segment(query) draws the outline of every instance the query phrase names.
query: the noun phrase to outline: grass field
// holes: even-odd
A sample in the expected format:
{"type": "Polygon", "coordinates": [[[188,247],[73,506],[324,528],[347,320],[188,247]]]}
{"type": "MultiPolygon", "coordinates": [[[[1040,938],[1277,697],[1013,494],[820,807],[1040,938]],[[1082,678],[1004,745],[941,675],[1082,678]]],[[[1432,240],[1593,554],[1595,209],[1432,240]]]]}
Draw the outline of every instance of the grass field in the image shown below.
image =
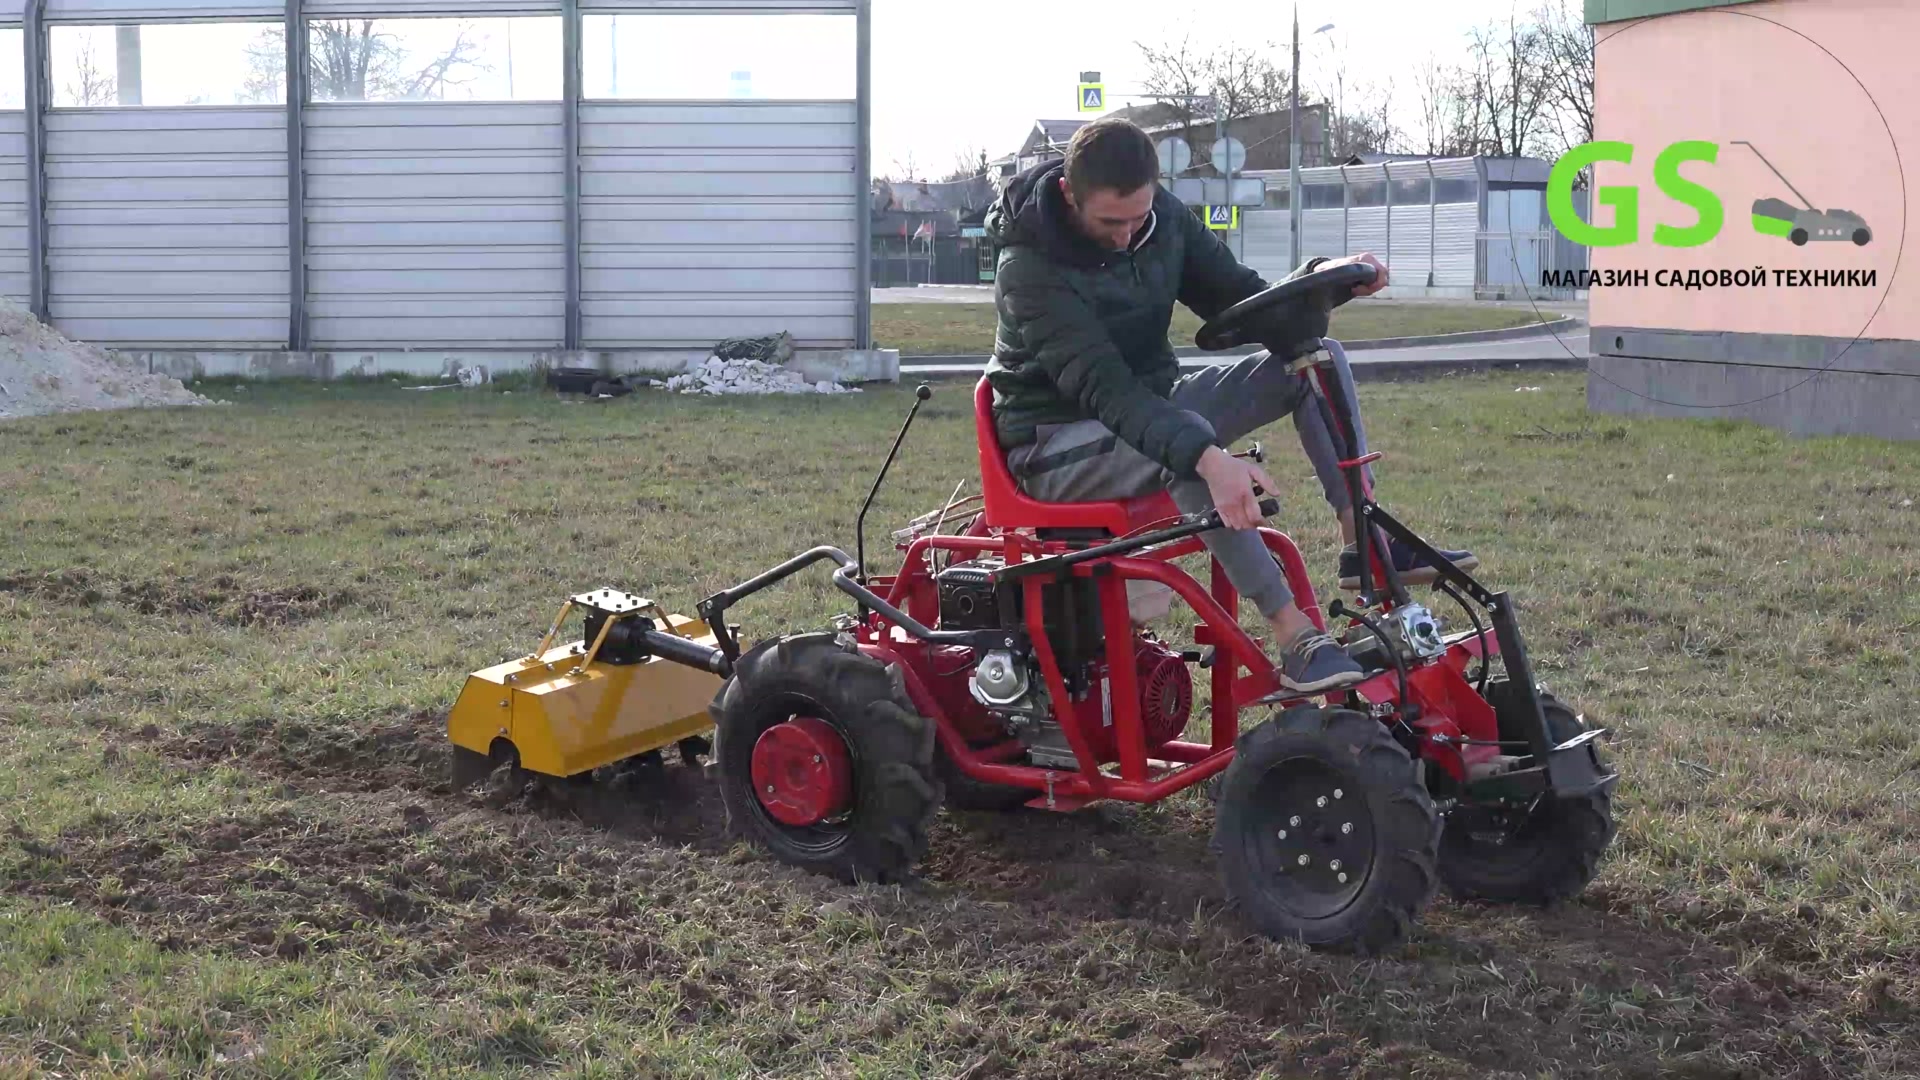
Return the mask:
{"type": "MultiPolygon", "coordinates": [[[[872,305],[874,343],[880,348],[898,349],[904,355],[984,355],[992,351],[995,328],[995,309],[991,303],[892,303],[872,305]]],[[[1330,335],[1344,341],[1508,328],[1540,321],[1540,316],[1526,308],[1420,303],[1354,302],[1335,310],[1330,335]]],[[[1185,308],[1176,306],[1168,334],[1175,347],[1191,347],[1202,321],[1185,308]]]]}
{"type": "MultiPolygon", "coordinates": [[[[1618,846],[1580,902],[1550,913],[1435,902],[1404,954],[1366,962],[1259,941],[1224,905],[1205,846],[1211,809],[1198,791],[1153,807],[941,817],[921,878],[901,888],[846,889],[785,869],[728,836],[707,780],[674,764],[662,790],[619,797],[498,801],[447,790],[442,720],[467,671],[532,648],[563,594],[604,583],[650,594],[677,610],[816,542],[850,546],[857,505],[909,402],[905,389],[806,399],[701,399],[653,394],[580,405],[525,391],[411,394],[380,386],[214,388],[230,408],[47,417],[0,425],[0,1048],[0,1076],[1191,1077],[1898,1077],[1920,1072],[1920,446],[1843,439],[1795,441],[1749,426],[1588,416],[1577,376],[1494,374],[1363,388],[1385,502],[1436,539],[1480,552],[1486,580],[1514,592],[1543,680],[1616,732],[1609,753],[1623,771],[1618,846]]],[[[973,465],[965,392],[946,383],[924,410],[871,519],[869,540],[943,499],[973,465]]],[[[1261,433],[1290,495],[1281,519],[1327,586],[1337,539],[1288,428],[1261,433]]],[[[748,638],[819,625],[845,607],[821,570],[738,608],[748,638]]]]}

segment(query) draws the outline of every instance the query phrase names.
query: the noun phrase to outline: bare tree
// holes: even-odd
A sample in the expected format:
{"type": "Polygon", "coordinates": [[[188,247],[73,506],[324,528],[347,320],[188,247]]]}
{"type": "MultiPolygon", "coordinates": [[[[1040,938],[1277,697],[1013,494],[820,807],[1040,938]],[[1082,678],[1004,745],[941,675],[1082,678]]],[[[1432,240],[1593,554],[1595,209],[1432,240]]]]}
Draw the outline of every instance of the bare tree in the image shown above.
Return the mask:
{"type": "Polygon", "coordinates": [[[901,183],[925,181],[925,177],[919,169],[913,152],[909,150],[904,157],[894,159],[892,170],[880,179],[901,183]]]}
{"type": "MultiPolygon", "coordinates": [[[[1217,115],[1230,127],[1235,120],[1272,112],[1290,101],[1290,77],[1273,63],[1274,46],[1238,43],[1210,48],[1195,46],[1190,35],[1159,44],[1136,42],[1146,66],[1142,89],[1155,108],[1143,126],[1171,124],[1182,130],[1214,124],[1217,115]]],[[[1189,139],[1194,145],[1193,165],[1210,164],[1210,139],[1189,139]]]]}
{"type": "Polygon", "coordinates": [[[957,152],[950,172],[941,178],[941,182],[949,183],[968,179],[982,175],[988,170],[988,159],[986,151],[982,148],[971,145],[957,152]]]}
{"type": "Polygon", "coordinates": [[[1472,75],[1462,67],[1442,63],[1430,54],[1413,76],[1414,88],[1419,110],[1419,128],[1403,142],[1410,152],[1443,157],[1471,156],[1480,152],[1484,103],[1477,93],[1472,75]]]}
{"type": "Polygon", "coordinates": [[[70,104],[77,107],[111,105],[117,102],[117,83],[115,75],[102,69],[96,61],[92,33],[82,32],[72,80],[65,86],[65,94],[70,104]]]}
{"type": "Polygon", "coordinates": [[[1547,101],[1547,81],[1543,59],[1543,38],[1537,27],[1510,14],[1503,27],[1496,22],[1469,32],[1470,73],[1476,113],[1481,125],[1476,129],[1482,152],[1496,156],[1521,156],[1529,151],[1547,101]]]}
{"type": "Polygon", "coordinates": [[[1543,0],[1533,15],[1541,38],[1540,55],[1545,83],[1547,121],[1555,137],[1552,157],[1594,139],[1595,45],[1593,32],[1571,0],[1543,0]]]}
{"type": "Polygon", "coordinates": [[[1390,152],[1402,144],[1402,134],[1392,118],[1393,83],[1390,79],[1383,84],[1364,82],[1345,88],[1346,107],[1336,112],[1331,127],[1328,151],[1331,161],[1340,161],[1354,154],[1390,152]]]}
{"type": "Polygon", "coordinates": [[[1169,122],[1185,129],[1194,126],[1202,117],[1211,118],[1211,87],[1204,55],[1192,45],[1190,37],[1183,36],[1179,41],[1155,45],[1136,42],[1147,68],[1141,87],[1153,104],[1152,117],[1142,118],[1146,127],[1169,122]]]}
{"type": "MultiPolygon", "coordinates": [[[[378,29],[378,19],[342,19],[309,22],[308,77],[313,101],[427,100],[444,98],[447,88],[469,83],[476,74],[490,69],[479,61],[479,43],[471,39],[472,26],[462,23],[453,42],[432,58],[416,64],[414,56],[395,35],[378,29]]],[[[284,82],[285,56],[283,31],[277,27],[264,31],[248,49],[250,73],[243,91],[248,101],[271,100],[284,82]]]]}

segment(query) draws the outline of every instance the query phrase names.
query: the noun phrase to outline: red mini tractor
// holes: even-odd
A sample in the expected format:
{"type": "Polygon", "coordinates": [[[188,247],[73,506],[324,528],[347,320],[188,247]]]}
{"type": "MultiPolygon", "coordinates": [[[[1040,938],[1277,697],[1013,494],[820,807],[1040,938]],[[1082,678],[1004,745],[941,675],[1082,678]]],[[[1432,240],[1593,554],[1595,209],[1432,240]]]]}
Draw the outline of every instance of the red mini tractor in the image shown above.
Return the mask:
{"type": "MultiPolygon", "coordinates": [[[[725,677],[712,703],[717,771],[730,820],[784,861],[850,880],[894,880],[923,855],[929,822],[941,806],[1070,812],[1100,800],[1153,802],[1205,783],[1217,806],[1213,842],[1229,897],[1263,933],[1325,947],[1375,952],[1401,943],[1440,882],[1462,898],[1547,903],[1583,890],[1614,833],[1609,800],[1615,778],[1582,718],[1535,683],[1510,599],[1448,563],[1372,500],[1363,466],[1379,455],[1346,454],[1363,570],[1354,600],[1334,599],[1323,618],[1299,552],[1281,532],[1260,530],[1302,608],[1319,627],[1344,619],[1341,641],[1371,674],[1362,684],[1317,699],[1289,696],[1262,644],[1240,626],[1238,596],[1216,560],[1204,586],[1174,562],[1205,550],[1201,534],[1223,526],[1218,511],[1184,517],[1165,495],[1127,502],[1039,504],[1017,490],[997,444],[985,381],[974,391],[981,490],[896,535],[905,562],[893,576],[866,574],[863,507],[857,558],[820,546],[698,605],[714,645],[662,640],[665,659],[698,664],[725,677]],[[743,652],[726,615],[741,600],[819,561],[835,562],[834,584],[858,604],[828,632],[770,638],[743,652]],[[1174,646],[1132,622],[1128,583],[1153,582],[1172,590],[1197,616],[1191,647],[1174,646]],[[1383,549],[1393,535],[1440,567],[1435,589],[1459,605],[1471,626],[1451,632],[1408,592],[1383,549]],[[1206,720],[1196,724],[1196,679],[1210,691],[1206,720]]],[[[1274,286],[1210,321],[1195,339],[1211,350],[1246,344],[1265,325],[1268,349],[1297,363],[1349,435],[1352,413],[1339,379],[1325,377],[1337,344],[1324,335],[1338,293],[1372,277],[1370,266],[1340,266],[1274,286]]],[[[924,385],[873,487],[877,491],[929,389],[924,385]]]]}

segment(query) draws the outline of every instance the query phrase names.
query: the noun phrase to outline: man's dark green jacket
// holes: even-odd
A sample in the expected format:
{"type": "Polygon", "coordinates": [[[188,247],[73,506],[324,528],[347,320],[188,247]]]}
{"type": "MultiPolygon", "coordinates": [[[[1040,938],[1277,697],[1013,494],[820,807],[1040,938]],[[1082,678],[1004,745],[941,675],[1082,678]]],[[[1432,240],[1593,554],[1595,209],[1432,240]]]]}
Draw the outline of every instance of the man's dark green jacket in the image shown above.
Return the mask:
{"type": "MultiPolygon", "coordinates": [[[[989,237],[1000,247],[996,272],[997,334],[986,376],[994,389],[995,426],[1005,451],[1032,442],[1036,427],[1097,417],[1122,440],[1182,478],[1193,476],[1195,463],[1214,440],[1209,427],[1167,400],[1181,369],[1168,337],[1175,302],[1206,320],[1269,285],[1259,274],[1238,262],[1224,243],[1179,199],[1158,185],[1150,216],[1125,252],[1105,250],[1074,226],[1058,182],[1065,164],[1054,160],[1012,179],[983,219],[989,237]]],[[[1315,259],[1294,273],[1304,273],[1323,260],[1315,259]]]]}

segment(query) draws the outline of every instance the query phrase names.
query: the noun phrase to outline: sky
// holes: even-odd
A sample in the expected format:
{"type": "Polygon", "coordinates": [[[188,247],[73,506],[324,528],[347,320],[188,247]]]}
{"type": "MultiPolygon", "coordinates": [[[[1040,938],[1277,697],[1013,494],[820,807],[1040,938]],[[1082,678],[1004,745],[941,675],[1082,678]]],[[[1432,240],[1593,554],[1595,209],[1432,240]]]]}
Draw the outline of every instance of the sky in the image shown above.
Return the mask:
{"type": "MultiPolygon", "coordinates": [[[[1292,4],[1241,0],[1102,0],[1088,4],[1051,0],[967,0],[956,5],[927,0],[874,0],[874,169],[884,175],[911,154],[918,171],[936,176],[947,174],[959,154],[984,149],[994,158],[1014,151],[1036,118],[1077,118],[1075,90],[1081,70],[1100,70],[1112,108],[1141,103],[1138,41],[1173,41],[1188,33],[1196,44],[1272,45],[1275,63],[1290,69],[1292,4]]],[[[1532,10],[1536,0],[1304,0],[1300,4],[1302,90],[1335,95],[1337,73],[1344,70],[1348,105],[1356,100],[1356,84],[1395,82],[1393,102],[1410,108],[1414,103],[1410,74],[1430,53],[1447,62],[1465,59],[1465,33],[1476,24],[1532,10]],[[1335,29],[1317,36],[1311,32],[1329,22],[1335,29]]]]}
{"type": "MultiPolygon", "coordinates": [[[[1088,4],[1059,0],[873,0],[873,166],[877,175],[896,174],[910,162],[920,175],[943,175],[964,155],[997,157],[1014,150],[1035,118],[1077,118],[1075,89],[1081,70],[1101,71],[1111,109],[1141,102],[1138,42],[1167,42],[1186,35],[1201,48],[1232,42],[1271,50],[1276,63],[1288,67],[1291,4],[1225,0],[1100,0],[1088,4]]],[[[583,28],[583,86],[588,97],[852,97],[856,40],[851,18],[826,16],[733,16],[591,15],[583,28]]],[[[1537,0],[1304,0],[1300,3],[1302,87],[1331,97],[1343,72],[1347,106],[1359,104],[1370,86],[1389,91],[1398,113],[1416,105],[1410,74],[1429,56],[1460,62],[1469,28],[1534,6],[1537,0]]],[[[198,24],[142,27],[142,89],[148,104],[232,104],[247,74],[246,46],[275,23],[246,26],[198,24]]],[[[448,97],[553,99],[560,93],[558,17],[475,19],[486,66],[448,97]]],[[[114,58],[112,29],[56,26],[49,45],[56,106],[73,82],[82,45],[91,42],[99,70],[110,76],[114,58]]],[[[423,56],[442,48],[457,24],[442,19],[382,19],[379,26],[423,56]]],[[[0,43],[0,108],[19,95],[18,31],[0,43]]]]}

